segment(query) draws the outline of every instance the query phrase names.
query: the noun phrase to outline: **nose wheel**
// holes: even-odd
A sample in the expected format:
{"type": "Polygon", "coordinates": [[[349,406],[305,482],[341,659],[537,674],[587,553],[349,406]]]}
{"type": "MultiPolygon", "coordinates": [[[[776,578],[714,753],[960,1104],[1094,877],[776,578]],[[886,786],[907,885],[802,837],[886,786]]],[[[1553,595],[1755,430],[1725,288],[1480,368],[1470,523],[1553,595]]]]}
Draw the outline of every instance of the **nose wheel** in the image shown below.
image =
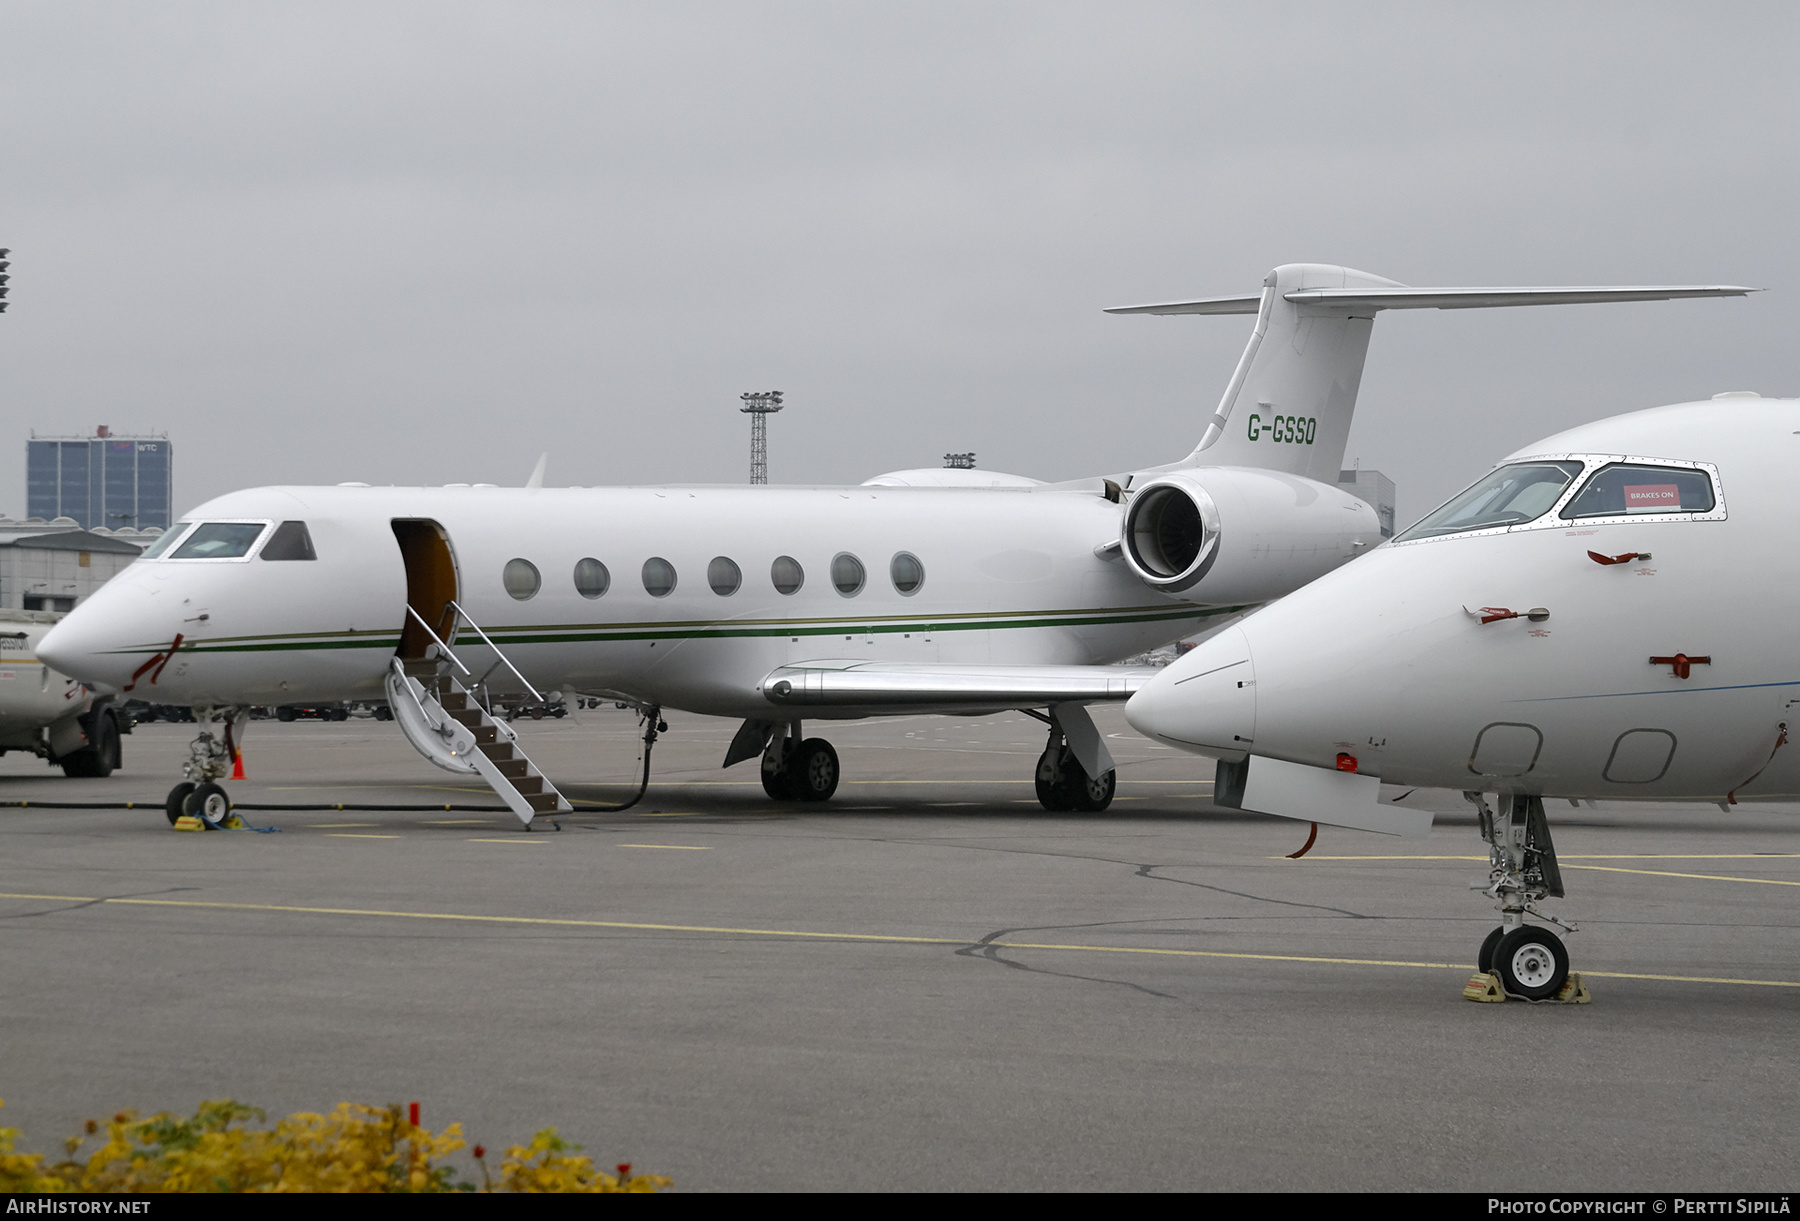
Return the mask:
{"type": "Polygon", "coordinates": [[[1549,930],[1532,926],[1521,926],[1502,937],[1495,948],[1492,973],[1497,974],[1506,992],[1530,1000],[1546,1000],[1559,995],[1569,978],[1569,958],[1561,939],[1549,930]]]}

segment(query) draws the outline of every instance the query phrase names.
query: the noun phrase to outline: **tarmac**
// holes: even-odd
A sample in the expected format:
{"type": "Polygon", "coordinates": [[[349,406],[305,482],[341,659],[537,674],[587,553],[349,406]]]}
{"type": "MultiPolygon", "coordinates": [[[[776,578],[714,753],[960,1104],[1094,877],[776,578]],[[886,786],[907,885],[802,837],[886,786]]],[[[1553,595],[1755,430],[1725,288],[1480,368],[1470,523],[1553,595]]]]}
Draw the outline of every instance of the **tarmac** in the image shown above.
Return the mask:
{"type": "MultiPolygon", "coordinates": [[[[1115,709],[1096,714],[1121,767],[1117,801],[1103,815],[1042,812],[1030,783],[1043,727],[1019,715],[807,724],[839,748],[845,780],[829,804],[771,803],[750,764],[719,770],[734,724],[671,713],[644,802],[627,813],[581,812],[529,833],[506,811],[248,813],[280,833],[174,833],[160,809],[195,727],[145,724],[124,740],[125,768],[105,780],[72,780],[25,755],[0,758],[0,801],[145,801],[132,810],[0,809],[0,1124],[23,1129],[20,1148],[54,1153],[85,1119],[231,1097],[278,1115],[354,1102],[420,1102],[427,1128],[459,1121],[468,1140],[500,1149],[553,1125],[597,1159],[673,1177],[677,1190],[1135,1190],[1780,1191],[1793,1185],[1800,1099],[1800,806],[1554,805],[1549,813],[1570,894],[1551,909],[1580,926],[1567,942],[1592,1004],[1469,1004],[1461,995],[1493,906],[1468,886],[1487,871],[1471,808],[1456,793],[1414,792],[1403,801],[1439,812],[1426,843],[1325,827],[1302,860],[1307,825],[1213,807],[1210,763],[1138,739],[1115,709]]],[[[386,722],[252,724],[239,802],[501,805],[485,787],[431,767],[386,722]]],[[[568,720],[517,723],[528,752],[579,805],[616,801],[635,787],[635,717],[610,708],[568,720]]]]}

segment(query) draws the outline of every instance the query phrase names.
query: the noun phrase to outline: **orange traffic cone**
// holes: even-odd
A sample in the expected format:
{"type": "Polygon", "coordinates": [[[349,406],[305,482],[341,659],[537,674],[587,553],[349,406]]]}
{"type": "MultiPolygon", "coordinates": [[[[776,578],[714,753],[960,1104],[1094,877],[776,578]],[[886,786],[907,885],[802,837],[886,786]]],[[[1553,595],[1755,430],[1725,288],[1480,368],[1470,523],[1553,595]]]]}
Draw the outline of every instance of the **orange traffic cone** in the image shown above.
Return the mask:
{"type": "Polygon", "coordinates": [[[243,780],[247,779],[244,770],[241,750],[234,752],[234,767],[230,779],[235,780],[243,780]]]}

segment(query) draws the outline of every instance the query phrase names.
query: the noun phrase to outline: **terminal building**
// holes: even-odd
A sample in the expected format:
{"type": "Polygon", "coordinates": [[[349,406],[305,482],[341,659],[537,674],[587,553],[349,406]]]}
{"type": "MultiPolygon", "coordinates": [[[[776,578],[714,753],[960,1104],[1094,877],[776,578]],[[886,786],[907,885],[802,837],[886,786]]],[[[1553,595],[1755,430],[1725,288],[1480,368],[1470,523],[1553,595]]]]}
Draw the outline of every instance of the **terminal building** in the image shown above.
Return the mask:
{"type": "Polygon", "coordinates": [[[21,521],[0,517],[0,609],[67,612],[131,562],[160,534],[161,530],[86,531],[68,517],[49,522],[34,520],[21,521]]]}
{"type": "Polygon", "coordinates": [[[82,530],[165,529],[172,523],[172,447],[167,435],[117,436],[102,424],[91,438],[33,437],[27,443],[27,517],[49,523],[66,517],[82,530]]]}

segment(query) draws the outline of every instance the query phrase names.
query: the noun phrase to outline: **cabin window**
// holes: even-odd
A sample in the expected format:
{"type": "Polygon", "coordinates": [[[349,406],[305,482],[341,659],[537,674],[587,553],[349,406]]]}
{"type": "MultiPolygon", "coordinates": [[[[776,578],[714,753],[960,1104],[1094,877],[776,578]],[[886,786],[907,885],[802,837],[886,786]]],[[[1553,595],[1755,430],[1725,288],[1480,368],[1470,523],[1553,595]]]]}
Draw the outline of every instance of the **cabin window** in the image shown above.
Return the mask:
{"type": "Polygon", "coordinates": [[[266,523],[224,522],[207,522],[195,528],[172,554],[171,559],[237,559],[246,557],[266,527],[266,523]]]}
{"type": "Polygon", "coordinates": [[[720,596],[729,596],[735,593],[741,585],[741,572],[738,565],[728,557],[720,556],[710,560],[707,572],[709,585],[714,593],[720,596]]]}
{"type": "Polygon", "coordinates": [[[861,561],[856,557],[848,553],[840,553],[832,560],[830,569],[832,582],[837,591],[845,597],[853,596],[860,592],[865,582],[865,570],[861,561]]]}
{"type": "Polygon", "coordinates": [[[1510,527],[1532,521],[1548,512],[1583,469],[1581,461],[1566,461],[1517,463],[1499,468],[1407,530],[1396,541],[1401,542],[1480,530],[1510,527]]]}
{"type": "Polygon", "coordinates": [[[538,569],[529,561],[522,558],[515,558],[508,561],[503,570],[503,584],[507,593],[514,599],[522,601],[532,598],[538,591],[541,585],[541,577],[538,569]]]}
{"type": "Polygon", "coordinates": [[[610,587],[610,574],[603,562],[591,557],[578,561],[574,568],[573,577],[575,588],[580,595],[588,599],[596,599],[604,595],[610,587]]]}
{"type": "Polygon", "coordinates": [[[792,557],[783,555],[776,558],[771,565],[771,579],[774,587],[781,595],[792,595],[802,587],[804,582],[804,571],[799,562],[792,557]]]}
{"type": "Polygon", "coordinates": [[[178,522],[167,530],[140,555],[141,559],[155,559],[164,554],[176,541],[180,539],[192,523],[186,522],[178,522]]]}
{"type": "Polygon", "coordinates": [[[645,561],[642,570],[642,577],[644,588],[652,597],[665,597],[675,589],[677,580],[676,571],[670,562],[660,557],[653,557],[645,561]]]}
{"type": "Polygon", "coordinates": [[[890,576],[895,589],[903,595],[909,596],[917,592],[922,586],[924,578],[924,570],[921,561],[909,552],[900,552],[895,555],[890,564],[890,576]]]}
{"type": "Polygon", "coordinates": [[[1692,468],[1615,463],[1599,468],[1559,515],[1565,519],[1594,517],[1635,516],[1642,514],[1710,512],[1715,506],[1712,483],[1706,471],[1692,468]]]}
{"type": "Polygon", "coordinates": [[[307,525],[302,521],[284,521],[277,528],[259,554],[262,560],[277,561],[313,561],[317,558],[307,525]]]}

